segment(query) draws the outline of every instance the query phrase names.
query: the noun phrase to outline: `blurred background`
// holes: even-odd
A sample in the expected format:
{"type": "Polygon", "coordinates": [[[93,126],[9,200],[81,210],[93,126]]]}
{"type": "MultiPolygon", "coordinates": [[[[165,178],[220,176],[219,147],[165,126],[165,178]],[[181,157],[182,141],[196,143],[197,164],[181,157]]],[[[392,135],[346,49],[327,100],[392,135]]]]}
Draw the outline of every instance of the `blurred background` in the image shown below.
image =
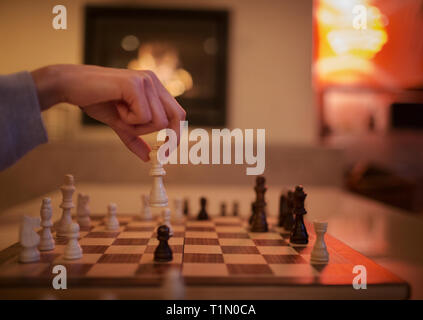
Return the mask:
{"type": "MultiPolygon", "coordinates": [[[[138,0],[128,1],[106,0],[76,0],[59,2],[67,8],[67,30],[53,30],[52,25],[54,1],[1,0],[0,5],[0,73],[4,74],[33,69],[55,63],[83,63],[134,69],[150,69],[156,72],[163,83],[187,111],[190,128],[266,128],[266,176],[270,185],[289,185],[298,184],[340,187],[406,210],[407,214],[416,215],[423,213],[423,111],[423,0],[417,0],[316,0],[312,1],[244,0],[175,0],[138,0]],[[365,5],[366,9],[366,27],[354,28],[355,5],[365,5]]],[[[111,130],[85,116],[74,106],[63,104],[47,111],[43,115],[50,142],[35,149],[12,167],[0,173],[0,210],[56,189],[65,173],[73,173],[79,182],[98,183],[148,183],[149,164],[144,164],[126,149],[111,130]]],[[[240,165],[210,166],[168,166],[167,184],[251,184],[251,179],[245,175],[245,167],[240,165]]],[[[149,142],[155,137],[146,136],[149,142]]]]}

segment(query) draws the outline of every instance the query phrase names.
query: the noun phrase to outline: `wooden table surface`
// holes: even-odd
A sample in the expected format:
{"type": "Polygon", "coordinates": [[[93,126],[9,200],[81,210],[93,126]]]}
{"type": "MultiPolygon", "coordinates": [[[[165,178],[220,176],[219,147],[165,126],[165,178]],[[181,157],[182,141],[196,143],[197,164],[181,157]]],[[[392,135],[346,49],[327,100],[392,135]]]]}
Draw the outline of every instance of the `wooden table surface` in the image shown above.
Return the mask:
{"type": "MultiPolygon", "coordinates": [[[[423,219],[414,216],[410,213],[346,192],[338,188],[305,186],[305,190],[308,194],[306,201],[306,206],[308,213],[306,217],[309,221],[322,220],[329,222],[328,233],[375,261],[405,280],[411,285],[411,299],[423,299],[423,219]]],[[[172,199],[176,197],[186,197],[190,199],[190,210],[193,215],[199,210],[198,198],[205,195],[208,199],[208,210],[211,215],[218,214],[221,201],[226,201],[230,211],[232,201],[237,200],[240,204],[240,214],[246,216],[250,215],[250,204],[255,195],[252,186],[186,185],[181,186],[172,184],[166,186],[171,208],[173,208],[172,199]]],[[[89,194],[91,198],[90,203],[91,213],[96,214],[106,213],[108,202],[115,202],[118,206],[118,213],[136,213],[140,211],[141,205],[140,194],[149,192],[150,185],[89,184],[85,183],[76,183],[76,192],[89,194]]],[[[39,216],[41,197],[8,209],[0,214],[0,251],[18,241],[18,230],[22,215],[39,216]]],[[[268,186],[266,197],[269,215],[277,215],[278,209],[279,195],[284,186],[268,186]]],[[[59,206],[61,199],[61,194],[59,190],[44,195],[52,198],[53,219],[57,220],[62,215],[59,206]]],[[[76,194],[73,199],[76,205],[76,194]]]]}

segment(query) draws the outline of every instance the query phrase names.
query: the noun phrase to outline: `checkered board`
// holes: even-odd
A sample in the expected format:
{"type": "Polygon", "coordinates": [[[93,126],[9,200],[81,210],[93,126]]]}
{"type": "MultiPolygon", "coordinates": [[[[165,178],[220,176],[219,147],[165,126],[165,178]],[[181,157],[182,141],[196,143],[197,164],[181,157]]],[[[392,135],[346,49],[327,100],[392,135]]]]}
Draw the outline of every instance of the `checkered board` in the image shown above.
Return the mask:
{"type": "Polygon", "coordinates": [[[297,246],[289,244],[289,235],[279,230],[269,218],[270,232],[264,233],[250,233],[246,222],[237,217],[216,217],[209,221],[189,220],[173,224],[174,235],[170,238],[169,243],[173,251],[173,261],[166,263],[154,263],[154,251],[158,243],[155,233],[159,221],[142,221],[131,215],[119,215],[120,227],[118,231],[106,231],[102,217],[92,217],[92,227],[86,230],[81,230],[79,242],[83,250],[83,258],[76,260],[64,260],[63,256],[66,240],[57,238],[55,250],[48,252],[42,252],[40,262],[25,264],[17,262],[20,249],[19,243],[0,252],[0,287],[51,287],[52,267],[59,264],[67,266],[68,286],[78,287],[91,286],[140,286],[159,285],[168,268],[179,268],[187,286],[194,285],[255,285],[290,286],[294,285],[309,286],[351,286],[354,276],[352,270],[355,265],[364,265],[367,270],[367,285],[408,286],[405,282],[377,264],[329,235],[325,237],[330,257],[329,264],[310,264],[310,255],[315,238],[311,225],[307,226],[310,236],[308,246],[297,246]]]}

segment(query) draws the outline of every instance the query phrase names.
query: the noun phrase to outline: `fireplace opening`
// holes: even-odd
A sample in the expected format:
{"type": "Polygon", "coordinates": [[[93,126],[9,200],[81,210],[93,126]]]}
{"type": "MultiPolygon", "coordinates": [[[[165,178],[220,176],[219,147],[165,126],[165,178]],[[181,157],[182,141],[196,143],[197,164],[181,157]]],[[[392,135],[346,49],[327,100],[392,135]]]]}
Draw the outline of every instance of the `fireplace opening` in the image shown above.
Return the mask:
{"type": "MultiPolygon", "coordinates": [[[[226,125],[227,59],[228,24],[229,14],[224,10],[160,9],[149,8],[105,7],[87,6],[85,17],[85,63],[109,67],[154,71],[162,83],[184,108],[187,112],[187,119],[191,125],[222,127],[226,125]]],[[[82,121],[84,125],[97,125],[101,123],[84,114],[82,121]]]]}

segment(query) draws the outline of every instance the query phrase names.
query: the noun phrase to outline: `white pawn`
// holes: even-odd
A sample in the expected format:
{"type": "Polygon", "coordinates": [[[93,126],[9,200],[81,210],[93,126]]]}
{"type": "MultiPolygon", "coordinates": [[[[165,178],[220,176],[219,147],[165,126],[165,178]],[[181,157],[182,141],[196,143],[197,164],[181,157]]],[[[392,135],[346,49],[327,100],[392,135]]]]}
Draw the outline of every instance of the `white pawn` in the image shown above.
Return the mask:
{"type": "Polygon", "coordinates": [[[119,229],[119,222],[116,216],[117,209],[117,205],[114,203],[110,203],[108,206],[108,211],[106,221],[106,229],[112,231],[119,229]]]}
{"type": "Polygon", "coordinates": [[[41,211],[40,210],[41,218],[41,224],[42,228],[41,237],[40,243],[38,247],[40,251],[49,251],[55,249],[55,242],[51,232],[51,227],[53,226],[52,219],[52,215],[51,198],[44,198],[42,202],[41,211]]]}
{"type": "Polygon", "coordinates": [[[173,234],[173,229],[170,222],[170,218],[171,218],[170,214],[170,210],[169,208],[165,208],[162,210],[162,214],[163,224],[165,224],[169,229],[169,236],[172,236],[173,234]]]}
{"type": "Polygon", "coordinates": [[[327,230],[327,227],[328,223],[326,222],[314,222],[314,227],[316,235],[316,238],[314,246],[311,253],[311,263],[327,263],[329,260],[329,256],[324,238],[324,236],[327,230]]]}
{"type": "Polygon", "coordinates": [[[67,234],[68,242],[65,248],[64,253],[64,259],[68,260],[72,260],[79,259],[82,257],[82,249],[78,243],[79,233],[80,228],[78,224],[74,222],[69,225],[67,234]]]}
{"type": "Polygon", "coordinates": [[[142,213],[142,218],[147,221],[152,220],[152,215],[150,206],[149,201],[149,195],[145,194],[144,193],[141,197],[142,201],[142,208],[141,215],[142,213]]]}
{"type": "Polygon", "coordinates": [[[183,217],[183,199],[181,198],[175,198],[174,201],[174,208],[175,208],[174,212],[174,216],[176,220],[181,220],[183,217]]]}
{"type": "Polygon", "coordinates": [[[40,218],[34,218],[27,216],[23,216],[23,220],[20,229],[19,233],[20,243],[23,249],[22,250],[19,257],[19,261],[23,263],[35,262],[40,260],[40,253],[37,248],[39,244],[40,240],[40,236],[35,232],[34,228],[38,228],[40,225],[40,218]]]}
{"type": "Polygon", "coordinates": [[[76,214],[77,218],[77,221],[81,228],[82,227],[89,228],[91,225],[90,213],[89,204],[90,199],[88,195],[78,194],[77,203],[77,210],[76,214]]]}
{"type": "Polygon", "coordinates": [[[170,268],[168,272],[165,275],[162,287],[162,298],[168,300],[181,300],[185,298],[185,287],[184,282],[179,269],[174,268],[170,268]]]}

